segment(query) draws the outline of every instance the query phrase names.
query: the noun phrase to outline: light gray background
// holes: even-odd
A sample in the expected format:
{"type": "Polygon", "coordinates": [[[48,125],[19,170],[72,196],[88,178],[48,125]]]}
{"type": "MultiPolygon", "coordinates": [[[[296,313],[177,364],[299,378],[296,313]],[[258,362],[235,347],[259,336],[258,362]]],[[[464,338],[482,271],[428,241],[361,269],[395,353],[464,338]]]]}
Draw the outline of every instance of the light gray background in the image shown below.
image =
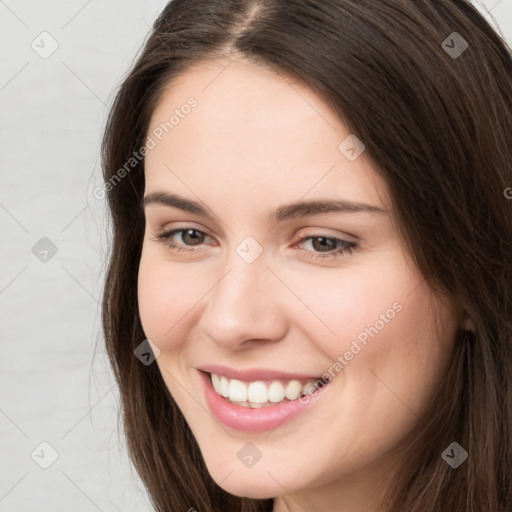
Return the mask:
{"type": "MultiPolygon", "coordinates": [[[[37,511],[69,512],[152,511],[149,500],[138,477],[127,458],[123,436],[117,433],[117,392],[105,355],[100,334],[100,301],[107,245],[104,202],[93,197],[93,189],[102,184],[99,163],[100,137],[115,90],[132,63],[155,18],[167,2],[163,0],[88,0],[56,1],[0,0],[0,216],[2,257],[0,279],[0,320],[2,347],[0,359],[0,512],[37,511]],[[34,253],[32,248],[46,236],[57,248],[57,254],[34,253]],[[52,449],[41,442],[49,443],[59,456],[46,470],[39,465],[52,462],[52,449]],[[52,49],[52,44],[58,44],[57,50],[47,58],[40,56],[52,49]]],[[[488,0],[476,4],[512,45],[512,0],[488,0]]]]}

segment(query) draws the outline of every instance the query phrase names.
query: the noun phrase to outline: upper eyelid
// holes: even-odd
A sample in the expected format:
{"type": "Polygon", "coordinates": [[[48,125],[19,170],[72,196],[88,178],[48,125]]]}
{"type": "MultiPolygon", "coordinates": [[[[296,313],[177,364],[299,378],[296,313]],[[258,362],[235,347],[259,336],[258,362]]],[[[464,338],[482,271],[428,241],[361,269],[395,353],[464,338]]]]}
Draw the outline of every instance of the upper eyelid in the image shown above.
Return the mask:
{"type": "Polygon", "coordinates": [[[209,234],[209,230],[201,226],[199,227],[188,221],[186,225],[174,227],[175,226],[169,227],[165,227],[169,222],[164,223],[160,225],[158,223],[152,230],[157,234],[163,234],[174,233],[178,231],[184,231],[192,229],[199,231],[203,233],[212,238],[215,236],[209,234]]]}

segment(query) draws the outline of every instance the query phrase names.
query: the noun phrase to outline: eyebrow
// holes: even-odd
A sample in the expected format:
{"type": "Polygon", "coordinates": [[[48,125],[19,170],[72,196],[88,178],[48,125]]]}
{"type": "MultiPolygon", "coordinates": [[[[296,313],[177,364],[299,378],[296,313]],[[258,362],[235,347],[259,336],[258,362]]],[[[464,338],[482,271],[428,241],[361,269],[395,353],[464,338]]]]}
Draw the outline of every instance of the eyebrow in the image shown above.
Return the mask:
{"type": "MultiPolygon", "coordinates": [[[[325,200],[301,201],[284,205],[279,207],[270,214],[269,219],[272,222],[280,222],[290,219],[330,213],[338,213],[342,212],[355,213],[364,212],[368,213],[387,214],[389,211],[377,206],[359,202],[354,202],[341,199],[330,199],[325,200]]],[[[146,195],[143,199],[142,206],[144,208],[149,205],[159,205],[177,208],[187,212],[213,220],[214,216],[198,202],[190,200],[178,195],[164,192],[157,192],[146,195]]]]}

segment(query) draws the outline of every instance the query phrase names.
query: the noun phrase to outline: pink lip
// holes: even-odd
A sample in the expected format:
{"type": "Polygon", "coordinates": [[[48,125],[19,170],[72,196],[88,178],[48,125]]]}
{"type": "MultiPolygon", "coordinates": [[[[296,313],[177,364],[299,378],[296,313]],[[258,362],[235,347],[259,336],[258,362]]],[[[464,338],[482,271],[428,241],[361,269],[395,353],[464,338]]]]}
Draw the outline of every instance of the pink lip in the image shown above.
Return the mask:
{"type": "Polygon", "coordinates": [[[302,412],[308,409],[311,405],[317,401],[319,395],[325,391],[326,386],[317,389],[314,395],[310,395],[307,403],[300,402],[299,399],[280,403],[276,405],[268,407],[256,408],[245,407],[233,404],[215,392],[209,374],[199,371],[200,378],[203,383],[207,403],[211,411],[216,418],[225,425],[236,430],[255,432],[260,432],[273,430],[282,424],[291,420],[302,412]]]}
{"type": "Polygon", "coordinates": [[[228,378],[247,382],[273,380],[318,380],[322,378],[317,375],[296,374],[268,369],[262,369],[256,368],[244,370],[239,370],[219,365],[206,365],[196,368],[199,370],[209,373],[214,373],[228,378]]]}

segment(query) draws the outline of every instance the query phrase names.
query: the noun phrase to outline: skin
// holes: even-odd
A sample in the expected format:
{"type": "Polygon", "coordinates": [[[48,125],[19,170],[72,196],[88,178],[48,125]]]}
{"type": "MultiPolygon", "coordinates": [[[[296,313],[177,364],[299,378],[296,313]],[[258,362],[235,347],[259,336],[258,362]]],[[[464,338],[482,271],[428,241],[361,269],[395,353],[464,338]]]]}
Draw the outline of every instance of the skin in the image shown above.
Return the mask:
{"type": "Polygon", "coordinates": [[[191,68],[169,87],[152,115],[148,135],[192,96],[199,102],[145,157],[146,193],[171,192],[202,203],[215,215],[212,220],[168,206],[153,204],[145,207],[146,229],[138,279],[139,310],[145,334],[161,351],[156,362],[169,389],[192,430],[213,480],[231,494],[259,498],[275,497],[274,511],[338,510],[342,502],[344,512],[378,510],[377,499],[387,483],[403,440],[420,419],[426,404],[445,373],[457,326],[457,307],[446,298],[435,295],[412,262],[396,230],[388,188],[365,152],[351,162],[337,147],[351,132],[318,96],[305,85],[267,69],[236,59],[216,59],[191,68]],[[196,368],[211,362],[237,368],[267,368],[322,376],[347,351],[359,332],[372,325],[397,302],[403,308],[340,370],[309,409],[271,432],[251,433],[233,430],[217,422],[208,409],[196,368]],[[268,216],[275,208],[293,201],[336,198],[380,206],[386,213],[338,212],[272,222],[268,216]],[[337,248],[329,245],[323,249],[319,238],[299,241],[307,236],[333,237],[358,243],[352,253],[343,253],[335,259],[313,259],[337,248]],[[250,265],[236,253],[237,245],[251,235],[264,250],[250,265]],[[172,242],[193,252],[176,253],[155,239],[163,230],[198,229],[194,239],[185,232],[174,234],[172,242]],[[255,465],[247,469],[236,455],[247,442],[253,443],[263,455],[255,465]]]}

